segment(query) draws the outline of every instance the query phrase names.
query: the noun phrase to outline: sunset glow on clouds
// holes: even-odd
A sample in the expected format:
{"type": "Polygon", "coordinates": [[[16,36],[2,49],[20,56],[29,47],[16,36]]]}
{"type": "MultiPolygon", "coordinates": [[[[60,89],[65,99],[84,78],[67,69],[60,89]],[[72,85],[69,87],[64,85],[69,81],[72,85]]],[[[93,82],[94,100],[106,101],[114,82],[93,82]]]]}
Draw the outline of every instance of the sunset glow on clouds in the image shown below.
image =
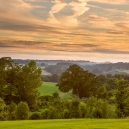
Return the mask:
{"type": "Polygon", "coordinates": [[[11,56],[12,58],[33,59],[63,59],[84,60],[99,61],[97,62],[111,61],[115,62],[122,61],[129,62],[129,0],[0,0],[0,56],[11,56]]]}

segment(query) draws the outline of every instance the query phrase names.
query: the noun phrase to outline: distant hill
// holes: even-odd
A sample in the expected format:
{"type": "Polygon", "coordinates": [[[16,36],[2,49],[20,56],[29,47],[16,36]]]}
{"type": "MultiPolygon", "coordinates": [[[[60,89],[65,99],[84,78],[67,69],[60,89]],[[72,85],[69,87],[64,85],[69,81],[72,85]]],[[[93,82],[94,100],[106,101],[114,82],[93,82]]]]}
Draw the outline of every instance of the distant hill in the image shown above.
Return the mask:
{"type": "MultiPolygon", "coordinates": [[[[87,70],[97,75],[104,74],[129,74],[129,63],[123,62],[113,63],[107,62],[103,63],[99,63],[87,61],[79,60],[76,61],[72,60],[35,60],[37,64],[37,65],[41,67],[43,71],[43,75],[59,74],[59,75],[67,69],[70,65],[75,64],[79,65],[80,66],[86,70],[87,70]]],[[[24,60],[18,59],[14,59],[14,62],[18,63],[23,65],[28,63],[31,60],[24,60]]]]}

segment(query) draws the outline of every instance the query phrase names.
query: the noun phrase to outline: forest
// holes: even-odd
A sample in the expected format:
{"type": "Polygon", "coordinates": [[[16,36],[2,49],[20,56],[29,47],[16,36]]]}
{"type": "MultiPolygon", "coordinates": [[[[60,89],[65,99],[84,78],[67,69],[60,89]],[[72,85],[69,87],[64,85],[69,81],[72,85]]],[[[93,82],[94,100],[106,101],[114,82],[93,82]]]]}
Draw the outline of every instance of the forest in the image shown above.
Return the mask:
{"type": "Polygon", "coordinates": [[[61,99],[58,93],[56,92],[51,95],[41,96],[38,90],[39,87],[41,87],[45,80],[42,74],[42,68],[36,65],[36,61],[32,60],[23,65],[15,62],[9,57],[2,57],[0,60],[0,121],[13,120],[26,120],[49,119],[60,119],[83,118],[125,118],[129,116],[129,75],[125,74],[100,74],[98,75],[91,72],[82,67],[77,64],[70,64],[68,68],[62,73],[57,75],[55,74],[50,76],[46,76],[47,80],[58,83],[56,85],[61,92],[66,93],[70,92],[72,95],[72,99],[61,99]]]}

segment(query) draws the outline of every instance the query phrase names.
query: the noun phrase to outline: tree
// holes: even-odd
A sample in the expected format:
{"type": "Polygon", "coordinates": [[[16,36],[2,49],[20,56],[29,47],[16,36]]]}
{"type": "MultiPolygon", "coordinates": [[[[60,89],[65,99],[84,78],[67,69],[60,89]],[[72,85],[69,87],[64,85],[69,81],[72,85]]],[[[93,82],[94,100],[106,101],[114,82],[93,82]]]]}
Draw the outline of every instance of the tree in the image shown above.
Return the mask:
{"type": "Polygon", "coordinates": [[[29,117],[29,108],[27,103],[25,102],[20,102],[18,105],[16,112],[17,118],[19,120],[27,120],[29,117]]]}
{"type": "Polygon", "coordinates": [[[32,60],[27,64],[23,66],[22,66],[18,64],[14,63],[10,57],[2,57],[4,58],[0,58],[0,97],[3,98],[6,103],[7,104],[11,104],[9,103],[13,101],[17,104],[21,101],[27,102],[31,110],[33,110],[37,107],[39,99],[39,93],[37,88],[41,86],[42,85],[41,76],[42,72],[41,68],[40,68],[36,66],[36,62],[32,60]]]}
{"type": "Polygon", "coordinates": [[[35,109],[38,103],[39,99],[39,93],[37,88],[38,88],[42,85],[41,76],[41,72],[42,74],[41,68],[40,68],[36,66],[36,62],[34,61],[30,61],[28,64],[22,67],[20,72],[19,73],[16,83],[17,83],[16,85],[18,93],[19,100],[25,102],[27,102],[29,107],[30,107],[31,110],[35,109]]]}
{"type": "Polygon", "coordinates": [[[72,93],[76,95],[80,98],[84,97],[88,97],[96,94],[97,90],[100,85],[100,83],[96,75],[93,74],[88,72],[88,71],[83,70],[82,68],[75,64],[73,65],[72,65],[64,72],[63,72],[59,82],[57,85],[60,91],[67,92],[71,90],[72,90],[72,93]]]}
{"type": "Polygon", "coordinates": [[[9,57],[3,57],[1,58],[0,59],[0,97],[4,99],[5,95],[7,94],[6,91],[7,85],[8,85],[6,81],[7,77],[7,71],[12,68],[12,62],[13,62],[11,58],[9,57]]]}
{"type": "Polygon", "coordinates": [[[116,78],[109,78],[108,80],[107,78],[106,87],[108,91],[113,90],[116,88],[116,78]]]}
{"type": "Polygon", "coordinates": [[[129,115],[129,96],[128,98],[129,94],[129,84],[126,80],[122,79],[118,80],[118,78],[116,82],[118,90],[117,89],[116,98],[117,111],[118,117],[124,117],[129,115]]]}

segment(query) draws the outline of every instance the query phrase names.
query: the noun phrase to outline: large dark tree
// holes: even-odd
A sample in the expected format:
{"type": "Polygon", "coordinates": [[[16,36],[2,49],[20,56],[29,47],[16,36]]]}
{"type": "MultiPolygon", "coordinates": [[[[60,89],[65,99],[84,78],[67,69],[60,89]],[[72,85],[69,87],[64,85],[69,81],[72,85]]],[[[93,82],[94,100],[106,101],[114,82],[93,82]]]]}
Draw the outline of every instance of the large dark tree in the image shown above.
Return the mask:
{"type": "Polygon", "coordinates": [[[12,58],[0,58],[0,77],[1,75],[0,82],[0,93],[1,97],[5,100],[6,103],[10,103],[12,101],[16,102],[14,103],[19,103],[20,101],[27,102],[30,108],[30,109],[34,109],[37,105],[39,96],[38,89],[36,89],[42,85],[41,76],[42,71],[41,68],[37,67],[35,61],[31,61],[27,64],[23,66],[19,65],[20,64],[16,64],[10,59],[12,58]]]}
{"type": "Polygon", "coordinates": [[[98,87],[99,89],[100,83],[96,75],[93,74],[88,72],[89,71],[86,71],[77,65],[75,64],[73,65],[72,65],[64,72],[63,72],[59,82],[57,85],[62,92],[67,92],[71,90],[73,94],[77,95],[79,98],[86,97],[94,96],[96,94],[98,87]]]}

